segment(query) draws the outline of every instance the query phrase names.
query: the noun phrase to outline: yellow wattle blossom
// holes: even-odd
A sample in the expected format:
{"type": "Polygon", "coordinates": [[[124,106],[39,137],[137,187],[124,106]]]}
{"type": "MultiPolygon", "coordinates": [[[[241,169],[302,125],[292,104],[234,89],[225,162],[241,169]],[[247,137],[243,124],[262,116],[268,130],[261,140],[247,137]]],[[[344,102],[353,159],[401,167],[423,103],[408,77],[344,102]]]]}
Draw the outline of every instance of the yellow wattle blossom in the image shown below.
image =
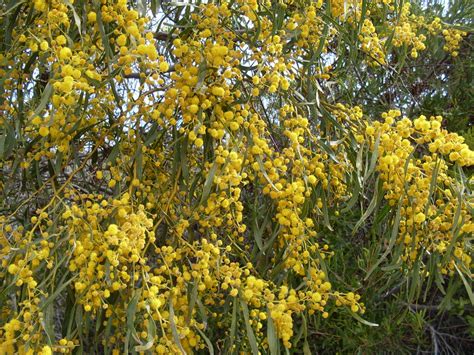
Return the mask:
{"type": "Polygon", "coordinates": [[[59,55],[60,58],[64,60],[67,59],[69,59],[72,55],[71,49],[67,47],[62,47],[64,48],[61,48],[59,55]]]}
{"type": "Polygon", "coordinates": [[[474,154],[467,139],[446,130],[441,116],[404,117],[418,87],[405,85],[404,76],[417,76],[418,61],[432,54],[435,39],[451,57],[459,56],[467,33],[413,7],[410,3],[398,4],[392,0],[356,1],[211,1],[183,6],[164,2],[142,2],[143,8],[127,0],[76,1],[36,0],[7,6],[0,16],[8,26],[0,57],[0,87],[0,354],[42,354],[88,352],[120,353],[127,352],[168,354],[217,352],[251,352],[300,351],[315,330],[343,325],[342,318],[376,317],[384,297],[375,300],[365,286],[400,278],[403,294],[405,285],[429,286],[460,283],[472,268],[470,236],[474,229],[467,168],[474,166],[474,154]],[[380,94],[372,95],[372,77],[383,83],[380,94]],[[398,104],[402,108],[376,113],[398,104]],[[416,283],[408,278],[416,271],[416,283]],[[344,76],[347,67],[355,72],[344,76]]]}

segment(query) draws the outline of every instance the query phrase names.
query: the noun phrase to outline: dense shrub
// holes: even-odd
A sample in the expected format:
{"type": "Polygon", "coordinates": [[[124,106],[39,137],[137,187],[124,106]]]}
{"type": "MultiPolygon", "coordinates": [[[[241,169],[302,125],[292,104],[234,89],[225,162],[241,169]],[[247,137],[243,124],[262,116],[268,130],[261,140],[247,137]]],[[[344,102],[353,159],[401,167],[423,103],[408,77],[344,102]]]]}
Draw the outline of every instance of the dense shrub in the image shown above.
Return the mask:
{"type": "Polygon", "coordinates": [[[208,353],[415,352],[468,352],[472,347],[473,310],[472,278],[472,164],[472,77],[470,19],[473,8],[469,1],[455,1],[445,5],[390,0],[270,1],[248,0],[195,2],[103,0],[4,1],[0,6],[1,45],[0,60],[0,353],[208,353]]]}

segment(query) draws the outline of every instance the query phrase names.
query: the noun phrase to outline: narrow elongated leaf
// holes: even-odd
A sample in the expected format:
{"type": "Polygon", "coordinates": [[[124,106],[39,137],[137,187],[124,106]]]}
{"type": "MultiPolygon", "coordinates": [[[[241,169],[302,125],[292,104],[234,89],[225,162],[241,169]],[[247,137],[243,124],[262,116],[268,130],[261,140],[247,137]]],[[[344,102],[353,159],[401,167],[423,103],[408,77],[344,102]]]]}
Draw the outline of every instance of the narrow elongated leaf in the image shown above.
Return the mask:
{"type": "Polygon", "coordinates": [[[269,310],[267,310],[267,338],[269,346],[270,352],[270,354],[279,354],[279,341],[277,336],[277,332],[272,318],[269,310]]]}
{"type": "Polygon", "coordinates": [[[170,321],[173,337],[175,343],[178,347],[180,349],[181,353],[185,355],[186,353],[181,343],[179,333],[176,325],[175,318],[174,308],[173,307],[171,299],[169,302],[170,321]]]}
{"type": "Polygon", "coordinates": [[[474,306],[474,294],[472,290],[471,284],[467,281],[465,276],[463,273],[455,263],[454,265],[465,287],[467,294],[468,292],[469,299],[472,305],[474,306]]]}
{"type": "Polygon", "coordinates": [[[252,328],[250,324],[249,312],[248,307],[245,301],[241,300],[241,306],[244,317],[246,327],[247,335],[247,339],[251,347],[252,353],[253,355],[257,355],[259,354],[257,342],[252,328]]]}
{"type": "Polygon", "coordinates": [[[201,197],[200,204],[203,204],[207,199],[208,198],[214,182],[214,178],[217,171],[218,167],[217,163],[214,163],[209,172],[207,175],[205,183],[203,188],[203,192],[201,197]]]}
{"type": "Polygon", "coordinates": [[[362,318],[359,314],[352,312],[350,312],[353,317],[357,320],[363,324],[364,324],[371,327],[378,327],[379,325],[380,324],[373,323],[366,320],[362,318]]]}
{"type": "Polygon", "coordinates": [[[212,343],[209,339],[201,329],[198,328],[200,327],[195,327],[195,328],[199,333],[206,343],[207,347],[208,347],[209,353],[210,355],[214,355],[214,349],[212,343]]]}
{"type": "Polygon", "coordinates": [[[378,189],[378,180],[375,185],[376,187],[371,201],[367,209],[357,223],[352,232],[354,235],[357,231],[372,213],[374,210],[377,204],[378,198],[379,200],[378,189]]]}
{"type": "Polygon", "coordinates": [[[53,87],[48,81],[48,83],[45,87],[42,93],[42,96],[40,102],[36,108],[35,109],[33,115],[33,117],[40,114],[41,112],[46,106],[49,102],[53,92],[53,87]]]}

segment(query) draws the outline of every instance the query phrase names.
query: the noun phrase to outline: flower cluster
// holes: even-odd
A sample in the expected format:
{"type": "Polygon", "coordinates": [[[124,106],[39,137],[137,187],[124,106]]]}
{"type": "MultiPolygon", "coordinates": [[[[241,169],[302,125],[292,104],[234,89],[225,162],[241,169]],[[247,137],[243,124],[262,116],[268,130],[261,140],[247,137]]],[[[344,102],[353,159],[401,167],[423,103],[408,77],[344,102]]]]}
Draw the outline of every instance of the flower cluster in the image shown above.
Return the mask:
{"type": "Polygon", "coordinates": [[[449,133],[441,127],[442,116],[428,118],[421,116],[413,120],[404,117],[400,119],[401,111],[393,110],[382,115],[383,121],[368,124],[365,130],[365,135],[370,142],[371,148],[377,156],[379,170],[385,192],[385,197],[391,206],[397,206],[400,212],[398,242],[403,246],[402,260],[410,264],[419,259],[420,255],[434,253],[443,256],[439,265],[443,273],[454,273],[456,263],[462,263],[469,270],[472,264],[466,237],[471,233],[474,227],[468,203],[459,199],[460,191],[456,189],[455,181],[449,173],[449,166],[454,163],[460,166],[472,166],[474,162],[474,154],[457,134],[449,133]]]}
{"type": "Polygon", "coordinates": [[[413,15],[407,3],[396,20],[393,1],[345,1],[210,1],[200,5],[178,6],[171,17],[165,2],[159,17],[151,11],[135,11],[126,0],[77,1],[39,0],[18,3],[18,23],[8,36],[5,53],[0,54],[0,125],[0,191],[5,198],[0,204],[0,353],[48,354],[85,352],[194,353],[212,347],[214,340],[223,352],[249,352],[282,344],[286,349],[295,347],[307,330],[306,320],[325,322],[336,311],[360,318],[366,311],[362,286],[332,273],[331,264],[339,252],[332,242],[347,231],[334,229],[351,200],[355,210],[364,206],[364,196],[354,189],[355,177],[371,159],[388,208],[399,213],[386,227],[395,227],[400,259],[408,269],[427,254],[439,256],[438,265],[447,278],[459,267],[466,273],[472,265],[466,236],[474,231],[469,202],[459,189],[452,169],[473,166],[474,154],[458,135],[445,131],[438,117],[408,119],[395,110],[384,113],[381,120],[363,114],[363,107],[346,105],[324,94],[337,79],[332,61],[345,46],[339,24],[346,23],[370,68],[383,68],[390,57],[387,33],[393,33],[393,47],[407,47],[415,59],[430,35],[444,35],[447,50],[455,57],[464,33],[413,15]],[[381,15],[388,11],[386,27],[381,25],[381,15]],[[174,17],[175,27],[162,23],[174,17]]]}

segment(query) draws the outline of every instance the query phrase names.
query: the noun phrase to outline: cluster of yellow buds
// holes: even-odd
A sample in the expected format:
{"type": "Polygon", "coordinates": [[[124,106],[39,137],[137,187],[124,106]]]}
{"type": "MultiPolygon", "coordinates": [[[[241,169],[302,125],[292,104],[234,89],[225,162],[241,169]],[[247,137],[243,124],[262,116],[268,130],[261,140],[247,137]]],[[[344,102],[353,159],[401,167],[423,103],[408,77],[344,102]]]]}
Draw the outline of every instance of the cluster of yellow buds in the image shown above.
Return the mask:
{"type": "Polygon", "coordinates": [[[404,249],[403,260],[410,264],[419,258],[421,253],[428,251],[443,254],[449,253],[444,259],[444,264],[440,265],[444,273],[455,271],[455,264],[460,263],[469,269],[471,265],[471,258],[464,238],[474,227],[467,203],[458,200],[456,191],[450,189],[456,186],[448,170],[450,164],[455,163],[461,166],[472,166],[474,162],[474,152],[463,142],[463,138],[441,128],[442,116],[428,118],[421,116],[412,121],[406,117],[400,119],[401,113],[397,109],[382,114],[383,121],[368,124],[364,133],[371,143],[371,147],[378,156],[378,169],[382,180],[385,197],[392,206],[399,206],[401,213],[399,236],[398,240],[404,249]],[[453,234],[458,225],[460,237],[453,234]],[[415,154],[420,150],[425,152],[421,155],[415,154]],[[447,245],[455,246],[448,250],[447,245]]]}
{"type": "Polygon", "coordinates": [[[453,28],[443,29],[442,33],[444,37],[446,43],[443,47],[444,50],[450,53],[453,57],[457,57],[459,53],[458,51],[463,37],[467,35],[467,32],[453,28]]]}

